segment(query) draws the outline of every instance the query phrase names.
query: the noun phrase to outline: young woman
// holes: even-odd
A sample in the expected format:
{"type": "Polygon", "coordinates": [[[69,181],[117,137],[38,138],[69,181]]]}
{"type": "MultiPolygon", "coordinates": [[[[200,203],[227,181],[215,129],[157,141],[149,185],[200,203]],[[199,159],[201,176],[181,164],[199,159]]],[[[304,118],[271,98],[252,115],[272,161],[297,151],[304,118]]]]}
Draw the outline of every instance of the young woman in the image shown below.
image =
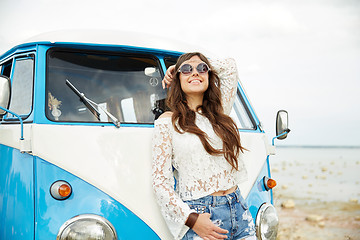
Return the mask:
{"type": "Polygon", "coordinates": [[[237,185],[246,180],[246,169],[241,159],[241,155],[244,149],[240,143],[240,137],[235,123],[229,116],[236,95],[238,78],[235,62],[231,59],[210,62],[203,54],[194,52],[180,56],[175,66],[170,66],[163,81],[163,87],[170,86],[167,103],[171,110],[161,115],[155,122],[155,128],[153,142],[153,183],[155,194],[166,222],[175,239],[229,239],[244,239],[255,235],[253,220],[250,213],[237,185]]]}

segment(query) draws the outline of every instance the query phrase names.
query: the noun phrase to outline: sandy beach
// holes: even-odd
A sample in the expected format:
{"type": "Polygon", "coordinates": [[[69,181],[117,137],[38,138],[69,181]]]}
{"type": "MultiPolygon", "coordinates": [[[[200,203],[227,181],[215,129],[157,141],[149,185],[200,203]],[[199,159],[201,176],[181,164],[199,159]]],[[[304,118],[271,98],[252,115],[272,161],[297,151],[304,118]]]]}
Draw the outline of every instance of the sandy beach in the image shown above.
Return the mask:
{"type": "Polygon", "coordinates": [[[351,240],[360,239],[360,205],[357,203],[331,202],[325,203],[318,203],[309,205],[305,204],[298,204],[295,198],[295,206],[292,208],[285,208],[278,205],[277,206],[280,222],[279,230],[277,240],[323,240],[335,240],[344,239],[351,240]]]}
{"type": "Polygon", "coordinates": [[[316,149],[312,148],[278,148],[276,157],[272,160],[272,178],[276,180],[278,184],[273,190],[274,196],[274,201],[279,217],[280,226],[279,224],[278,240],[333,240],[346,239],[350,240],[360,239],[360,187],[359,183],[360,179],[360,149],[326,149],[320,148],[316,149]]]}

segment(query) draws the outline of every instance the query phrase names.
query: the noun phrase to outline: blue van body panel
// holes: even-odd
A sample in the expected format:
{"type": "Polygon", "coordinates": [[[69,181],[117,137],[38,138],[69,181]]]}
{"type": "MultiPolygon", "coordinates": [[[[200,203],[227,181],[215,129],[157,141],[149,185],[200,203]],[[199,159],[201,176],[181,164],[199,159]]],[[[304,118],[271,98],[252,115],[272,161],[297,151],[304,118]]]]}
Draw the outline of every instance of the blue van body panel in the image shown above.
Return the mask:
{"type": "Polygon", "coordinates": [[[61,226],[68,220],[73,217],[80,214],[96,214],[102,216],[111,222],[116,230],[118,235],[118,239],[160,239],[154,231],[137,216],[124,206],[98,189],[88,183],[58,167],[35,156],[35,174],[36,178],[35,183],[35,201],[37,205],[35,207],[36,224],[35,229],[35,239],[55,239],[61,226]],[[72,187],[73,192],[69,198],[65,200],[56,200],[49,193],[52,183],[58,180],[62,180],[68,182],[72,187]]]}
{"type": "MultiPolygon", "coordinates": [[[[267,165],[268,165],[267,169],[268,173],[268,177],[271,178],[271,174],[270,161],[269,157],[270,157],[268,154],[267,159],[267,165]]],[[[274,204],[273,199],[274,201],[273,196],[273,190],[271,189],[269,190],[271,199],[270,198],[270,203],[273,204],[274,204]]]]}
{"type": "Polygon", "coordinates": [[[16,54],[27,54],[25,53],[30,52],[36,49],[36,44],[34,43],[30,43],[28,44],[22,44],[14,47],[6,52],[0,56],[0,60],[1,59],[6,61],[9,57],[11,57],[16,54]]]}
{"type": "Polygon", "coordinates": [[[259,209],[261,205],[265,202],[270,202],[271,198],[271,192],[266,190],[263,183],[263,177],[265,176],[269,177],[268,172],[268,161],[266,161],[261,170],[255,182],[246,199],[246,201],[249,207],[249,210],[254,220],[255,220],[259,209]]]}
{"type": "Polygon", "coordinates": [[[0,239],[10,239],[14,240],[19,239],[33,239],[34,235],[34,195],[33,156],[25,153],[20,153],[19,150],[0,144],[0,154],[1,158],[0,167],[0,229],[0,239]]]}
{"type": "Polygon", "coordinates": [[[36,50],[37,54],[35,58],[35,62],[36,68],[34,74],[34,80],[35,78],[34,85],[34,92],[33,105],[37,107],[33,109],[34,117],[34,123],[38,123],[39,119],[43,114],[44,116],[46,95],[45,88],[45,83],[43,79],[45,79],[46,71],[46,61],[44,58],[44,46],[40,45],[38,45],[36,50]]]}

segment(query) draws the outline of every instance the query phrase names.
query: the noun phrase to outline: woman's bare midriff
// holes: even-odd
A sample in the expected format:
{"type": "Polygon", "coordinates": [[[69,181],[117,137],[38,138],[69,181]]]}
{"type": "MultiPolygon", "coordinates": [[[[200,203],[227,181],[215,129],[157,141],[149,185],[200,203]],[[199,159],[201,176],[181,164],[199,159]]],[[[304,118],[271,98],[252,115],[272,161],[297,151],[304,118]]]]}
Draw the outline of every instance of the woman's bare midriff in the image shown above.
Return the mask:
{"type": "Polygon", "coordinates": [[[220,191],[212,193],[211,195],[214,196],[223,196],[234,192],[237,188],[237,186],[233,186],[233,187],[227,190],[220,191]]]}

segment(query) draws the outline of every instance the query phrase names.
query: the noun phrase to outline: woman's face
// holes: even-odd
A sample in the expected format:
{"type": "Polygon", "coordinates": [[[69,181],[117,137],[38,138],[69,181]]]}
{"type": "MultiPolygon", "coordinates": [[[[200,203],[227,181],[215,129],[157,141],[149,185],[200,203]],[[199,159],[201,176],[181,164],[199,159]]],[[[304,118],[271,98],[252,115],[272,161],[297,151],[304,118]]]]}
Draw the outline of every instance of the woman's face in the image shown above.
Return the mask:
{"type": "Polygon", "coordinates": [[[207,72],[203,73],[199,73],[196,68],[200,63],[204,63],[198,56],[194,56],[187,60],[185,61],[180,65],[189,64],[191,65],[193,69],[191,73],[189,74],[185,74],[181,73],[179,74],[180,84],[183,91],[187,96],[192,96],[199,95],[199,93],[202,97],[207,89],[209,84],[209,73],[207,72]]]}

